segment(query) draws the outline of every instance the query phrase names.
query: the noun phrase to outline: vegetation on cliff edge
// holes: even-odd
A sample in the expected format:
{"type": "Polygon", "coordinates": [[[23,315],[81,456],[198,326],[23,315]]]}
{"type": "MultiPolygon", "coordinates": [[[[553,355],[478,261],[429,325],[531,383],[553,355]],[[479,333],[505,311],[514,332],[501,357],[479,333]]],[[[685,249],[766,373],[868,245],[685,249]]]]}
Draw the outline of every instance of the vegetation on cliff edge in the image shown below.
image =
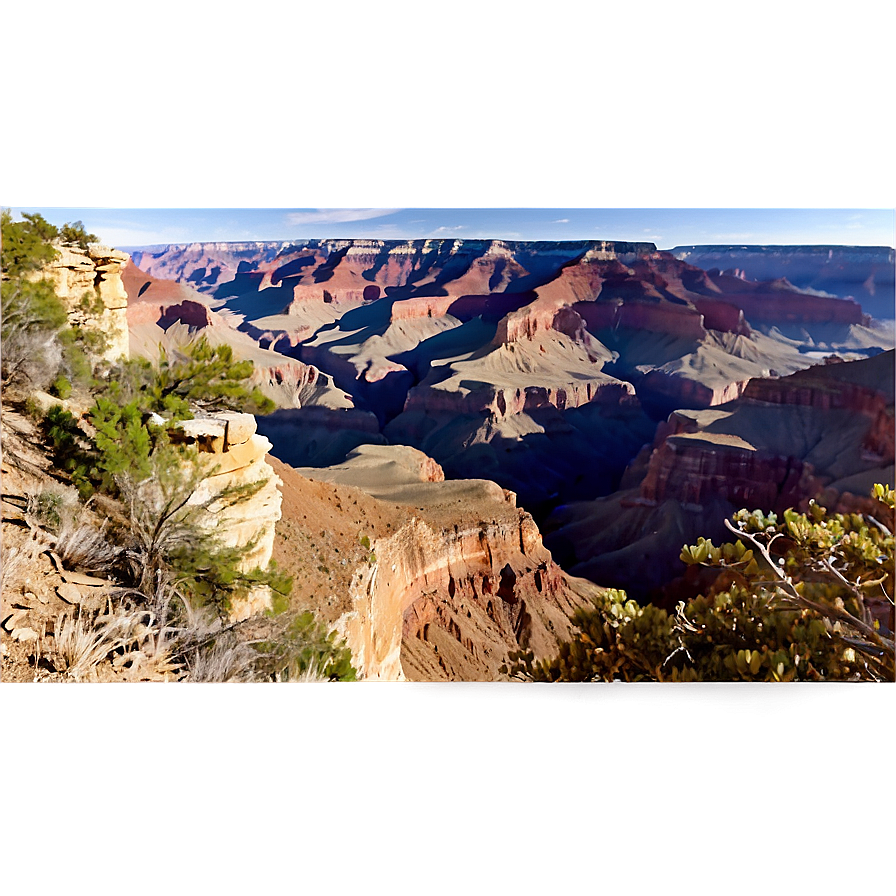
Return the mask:
{"type": "MultiPolygon", "coordinates": [[[[45,450],[53,459],[58,486],[51,484],[30,499],[28,517],[37,541],[53,543],[57,556],[119,584],[105,612],[66,614],[57,621],[57,658],[67,672],[77,679],[105,661],[191,680],[241,680],[352,679],[355,675],[347,647],[312,617],[287,612],[291,580],[273,565],[246,571],[244,558],[257,544],[227,545],[207,522],[208,511],[239,507],[266,485],[265,479],[209,493],[204,484],[215,471],[193,445],[174,440],[178,424],[197,413],[233,410],[255,413],[271,411],[272,403],[248,382],[253,363],[235,361],[230,346],[213,347],[202,337],[171,357],[162,352],[157,365],[143,359],[123,360],[113,367],[99,365],[48,281],[39,279],[39,271],[57,256],[53,241],[82,246],[96,239],[78,223],[58,229],[36,214],[16,222],[3,210],[3,380],[7,397],[25,403],[37,421],[45,450]],[[229,616],[239,602],[263,588],[273,596],[273,612],[234,623],[229,616]],[[60,402],[45,409],[30,396],[48,382],[60,402]],[[65,481],[78,487],[74,497],[65,492],[65,481]]],[[[103,311],[87,296],[78,311],[88,315],[103,311]]]]}

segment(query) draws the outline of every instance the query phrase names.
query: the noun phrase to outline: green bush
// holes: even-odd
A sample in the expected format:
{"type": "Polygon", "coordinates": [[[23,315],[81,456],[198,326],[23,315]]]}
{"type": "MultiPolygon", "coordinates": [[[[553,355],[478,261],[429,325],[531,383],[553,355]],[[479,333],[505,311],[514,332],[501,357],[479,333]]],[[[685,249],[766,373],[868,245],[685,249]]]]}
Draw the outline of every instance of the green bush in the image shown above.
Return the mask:
{"type": "Polygon", "coordinates": [[[294,681],[302,679],[306,675],[332,681],[356,681],[357,674],[351,662],[351,653],[342,640],[309,612],[305,612],[290,618],[275,640],[263,641],[256,645],[260,655],[259,665],[267,677],[282,681],[294,681]]]}
{"type": "Polygon", "coordinates": [[[60,374],[53,382],[50,387],[50,394],[55,396],[63,400],[67,399],[71,395],[72,389],[72,382],[65,376],[60,374]]]}
{"type": "Polygon", "coordinates": [[[258,414],[269,414],[276,405],[248,382],[255,369],[251,361],[234,361],[232,347],[225,345],[212,347],[204,336],[170,357],[163,349],[157,365],[144,358],[128,359],[117,364],[110,372],[104,395],[121,405],[135,401],[142,412],[159,414],[170,420],[187,419],[193,417],[193,409],[204,411],[235,410],[258,414]]]}
{"type": "Polygon", "coordinates": [[[26,273],[42,268],[56,257],[57,253],[51,242],[58,236],[58,229],[49,223],[39,214],[23,214],[23,221],[17,222],[12,219],[10,210],[4,209],[0,214],[0,265],[4,278],[17,278],[26,273]]]}
{"type": "Polygon", "coordinates": [[[58,237],[63,244],[74,245],[86,250],[89,244],[98,242],[98,236],[86,232],[81,221],[65,224],[58,230],[58,237]]]}
{"type": "Polygon", "coordinates": [[[642,607],[618,591],[609,591],[573,617],[580,631],[550,659],[537,661],[529,650],[512,654],[509,674],[541,681],[643,680],[662,681],[788,681],[854,680],[893,681],[896,676],[894,637],[875,617],[876,607],[892,608],[894,591],[894,491],[887,486],[876,485],[872,494],[879,502],[880,516],[831,513],[813,502],[805,515],[788,509],[779,521],[776,515],[740,510],[727,525],[739,540],[718,546],[704,539],[682,549],[682,561],[719,570],[713,587],[687,603],[681,602],[673,615],[650,605],[642,607]]]}

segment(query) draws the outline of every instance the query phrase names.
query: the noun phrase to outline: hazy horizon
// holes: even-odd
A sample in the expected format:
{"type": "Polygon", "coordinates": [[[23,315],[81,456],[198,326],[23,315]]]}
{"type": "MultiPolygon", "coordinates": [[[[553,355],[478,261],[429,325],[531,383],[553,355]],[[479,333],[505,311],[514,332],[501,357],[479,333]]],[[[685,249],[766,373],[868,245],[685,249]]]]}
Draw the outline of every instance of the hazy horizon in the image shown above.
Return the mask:
{"type": "Polygon", "coordinates": [[[79,220],[105,244],[133,249],[150,246],[204,242],[288,242],[309,239],[364,239],[409,240],[447,238],[533,241],[594,240],[649,242],[661,249],[692,245],[719,245],[895,247],[893,209],[555,209],[551,208],[347,209],[140,209],[68,207],[12,207],[13,213],[38,212],[54,225],[79,220]]]}

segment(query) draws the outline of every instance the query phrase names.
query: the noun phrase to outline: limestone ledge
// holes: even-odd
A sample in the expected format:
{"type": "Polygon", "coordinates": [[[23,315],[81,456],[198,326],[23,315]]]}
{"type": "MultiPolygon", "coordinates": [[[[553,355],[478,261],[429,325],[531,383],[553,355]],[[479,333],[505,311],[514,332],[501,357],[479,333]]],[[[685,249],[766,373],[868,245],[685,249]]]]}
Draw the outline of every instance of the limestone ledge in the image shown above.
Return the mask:
{"type": "Polygon", "coordinates": [[[122,281],[121,272],[129,257],[127,253],[97,244],[91,244],[86,248],[57,245],[57,257],[34,277],[49,280],[66,307],[71,324],[105,334],[109,346],[103,356],[110,362],[129,355],[129,344],[127,314],[128,295],[122,281]],[[80,306],[85,293],[91,302],[98,298],[102,301],[102,309],[99,314],[80,306]]]}
{"type": "MultiPolygon", "coordinates": [[[[226,546],[243,548],[244,552],[240,568],[246,572],[259,567],[266,568],[272,557],[276,523],[281,517],[281,482],[266,459],[272,443],[265,437],[257,434],[255,416],[234,412],[223,412],[201,416],[179,423],[171,434],[173,440],[182,444],[195,444],[208,474],[189,502],[194,505],[205,504],[216,495],[223,495],[231,489],[244,486],[257,486],[257,490],[235,504],[224,498],[209,504],[202,524],[215,532],[226,546]]],[[[271,596],[268,588],[258,588],[231,613],[236,620],[271,607],[271,596]]]]}

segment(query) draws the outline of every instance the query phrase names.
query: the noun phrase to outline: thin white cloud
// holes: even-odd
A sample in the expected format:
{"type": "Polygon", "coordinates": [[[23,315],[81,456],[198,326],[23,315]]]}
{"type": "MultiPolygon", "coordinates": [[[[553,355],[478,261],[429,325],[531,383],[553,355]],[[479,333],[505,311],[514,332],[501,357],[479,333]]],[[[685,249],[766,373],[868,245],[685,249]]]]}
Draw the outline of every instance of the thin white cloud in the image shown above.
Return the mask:
{"type": "Polygon", "coordinates": [[[387,216],[401,210],[399,209],[317,209],[309,212],[294,212],[286,214],[286,222],[290,225],[300,225],[330,223],[346,223],[387,216]]]}
{"type": "Polygon", "coordinates": [[[195,241],[190,238],[188,230],[181,228],[173,228],[162,231],[122,227],[104,227],[93,224],[92,229],[98,236],[101,243],[112,247],[123,246],[140,246],[189,243],[195,241]]]}
{"type": "Polygon", "coordinates": [[[448,233],[455,232],[461,230],[466,229],[466,225],[457,225],[452,227],[445,226],[441,226],[436,229],[433,233],[435,235],[448,233]]]}
{"type": "Polygon", "coordinates": [[[717,233],[709,236],[709,240],[713,242],[744,242],[756,238],[756,234],[751,232],[749,233],[717,233]]]}
{"type": "Polygon", "coordinates": [[[561,224],[570,223],[570,219],[566,218],[561,218],[563,219],[558,219],[550,222],[550,223],[557,224],[561,224]]]}

